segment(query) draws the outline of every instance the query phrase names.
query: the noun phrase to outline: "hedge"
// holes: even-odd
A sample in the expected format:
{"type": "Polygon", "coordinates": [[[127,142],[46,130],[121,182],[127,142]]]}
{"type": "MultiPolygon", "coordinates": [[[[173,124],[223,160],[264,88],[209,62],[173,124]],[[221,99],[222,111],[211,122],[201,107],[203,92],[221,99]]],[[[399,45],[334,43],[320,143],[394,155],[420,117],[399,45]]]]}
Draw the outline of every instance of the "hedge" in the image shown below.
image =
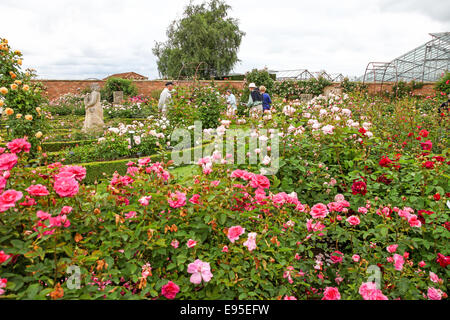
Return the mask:
{"type": "Polygon", "coordinates": [[[83,140],[65,141],[47,142],[42,144],[43,151],[46,152],[55,152],[60,151],[68,147],[74,147],[78,145],[86,145],[98,141],[94,139],[92,140],[93,139],[89,140],[83,140]]]}

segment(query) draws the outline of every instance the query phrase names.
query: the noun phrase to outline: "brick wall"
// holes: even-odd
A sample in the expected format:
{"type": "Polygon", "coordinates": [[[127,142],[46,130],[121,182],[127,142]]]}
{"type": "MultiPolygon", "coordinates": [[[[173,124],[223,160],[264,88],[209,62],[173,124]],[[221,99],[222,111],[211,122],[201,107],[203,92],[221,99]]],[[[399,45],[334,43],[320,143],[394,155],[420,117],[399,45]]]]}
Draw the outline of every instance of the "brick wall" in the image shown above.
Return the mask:
{"type": "MultiPolygon", "coordinates": [[[[106,81],[100,80],[39,80],[38,82],[42,83],[46,89],[45,93],[49,100],[53,100],[65,94],[70,93],[77,94],[84,90],[82,89],[88,88],[93,84],[97,84],[103,87],[106,81]]],[[[133,82],[138,89],[139,94],[142,94],[148,96],[153,92],[163,90],[167,81],[137,80],[133,82]]],[[[216,81],[214,82],[220,86],[231,86],[237,89],[242,89],[244,85],[244,81],[216,81]]],[[[178,81],[177,84],[184,85],[191,85],[193,82],[185,81],[178,81]]],[[[210,81],[201,81],[202,84],[206,85],[210,84],[210,81]]]]}
{"type": "MultiPolygon", "coordinates": [[[[39,80],[46,88],[46,94],[49,99],[53,100],[67,93],[80,93],[83,89],[91,87],[89,86],[95,83],[103,87],[105,81],[101,80],[39,80]]],[[[166,81],[150,80],[137,80],[133,83],[137,86],[139,94],[142,94],[148,96],[153,92],[163,90],[165,85],[166,81]]],[[[381,89],[380,83],[368,83],[368,89],[369,93],[380,93],[381,90],[386,91],[386,90],[391,91],[392,89],[393,83],[384,83],[381,89]]],[[[425,96],[435,94],[433,87],[435,83],[426,83],[421,89],[417,89],[414,93],[417,95],[421,95],[425,96]]],[[[237,89],[243,89],[244,85],[244,81],[215,81],[220,86],[232,86],[237,89]]],[[[186,81],[180,81],[176,84],[183,85],[192,85],[192,82],[186,81]]],[[[207,85],[211,82],[209,81],[201,81],[202,84],[207,85]]],[[[332,85],[338,87],[339,86],[339,82],[332,85]]]]}

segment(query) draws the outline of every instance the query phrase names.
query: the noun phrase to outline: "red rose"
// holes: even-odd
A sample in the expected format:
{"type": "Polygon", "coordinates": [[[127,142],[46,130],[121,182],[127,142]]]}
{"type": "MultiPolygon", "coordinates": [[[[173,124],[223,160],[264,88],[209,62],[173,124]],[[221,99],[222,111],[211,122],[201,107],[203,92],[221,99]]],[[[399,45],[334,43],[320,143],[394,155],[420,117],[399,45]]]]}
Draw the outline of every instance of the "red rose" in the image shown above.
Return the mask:
{"type": "Polygon", "coordinates": [[[426,161],[426,162],[422,164],[422,167],[429,169],[433,169],[434,167],[434,163],[431,161],[426,161]]]}
{"type": "Polygon", "coordinates": [[[426,130],[424,129],[420,131],[419,134],[421,136],[424,138],[426,138],[428,136],[429,132],[426,130]]]}
{"type": "Polygon", "coordinates": [[[441,267],[446,268],[450,263],[450,256],[445,256],[438,252],[436,262],[438,262],[439,263],[441,267]]]}
{"type": "Polygon", "coordinates": [[[364,196],[367,192],[367,186],[365,182],[363,181],[357,181],[355,179],[351,188],[352,189],[352,193],[353,195],[360,194],[364,196]]]}
{"type": "Polygon", "coordinates": [[[388,167],[392,162],[388,157],[384,156],[383,156],[379,162],[379,165],[383,167],[388,167]]]}
{"type": "Polygon", "coordinates": [[[440,194],[438,193],[437,193],[433,196],[435,201],[439,201],[441,198],[440,194]]]}

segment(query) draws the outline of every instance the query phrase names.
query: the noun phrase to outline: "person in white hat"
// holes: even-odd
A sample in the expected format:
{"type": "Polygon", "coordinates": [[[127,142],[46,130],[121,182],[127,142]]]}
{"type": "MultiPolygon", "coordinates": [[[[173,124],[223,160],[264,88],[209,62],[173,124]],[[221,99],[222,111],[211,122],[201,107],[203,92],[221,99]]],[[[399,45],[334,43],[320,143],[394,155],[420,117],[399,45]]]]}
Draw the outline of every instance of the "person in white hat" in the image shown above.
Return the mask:
{"type": "Polygon", "coordinates": [[[257,112],[261,111],[262,113],[262,96],[258,88],[255,84],[256,83],[250,83],[249,87],[250,91],[249,99],[247,103],[247,107],[251,108],[250,110],[253,112],[257,112]]]}

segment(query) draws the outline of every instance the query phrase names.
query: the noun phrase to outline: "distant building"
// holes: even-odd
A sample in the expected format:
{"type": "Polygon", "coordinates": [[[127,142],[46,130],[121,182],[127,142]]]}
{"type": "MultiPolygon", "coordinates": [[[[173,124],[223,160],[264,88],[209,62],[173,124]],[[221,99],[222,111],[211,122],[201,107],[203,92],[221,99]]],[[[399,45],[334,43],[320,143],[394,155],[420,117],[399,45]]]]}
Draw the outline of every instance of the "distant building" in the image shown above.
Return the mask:
{"type": "Polygon", "coordinates": [[[102,80],[107,80],[111,78],[117,78],[133,80],[148,80],[148,77],[143,76],[134,72],[128,72],[124,73],[114,74],[109,76],[102,80]]]}

